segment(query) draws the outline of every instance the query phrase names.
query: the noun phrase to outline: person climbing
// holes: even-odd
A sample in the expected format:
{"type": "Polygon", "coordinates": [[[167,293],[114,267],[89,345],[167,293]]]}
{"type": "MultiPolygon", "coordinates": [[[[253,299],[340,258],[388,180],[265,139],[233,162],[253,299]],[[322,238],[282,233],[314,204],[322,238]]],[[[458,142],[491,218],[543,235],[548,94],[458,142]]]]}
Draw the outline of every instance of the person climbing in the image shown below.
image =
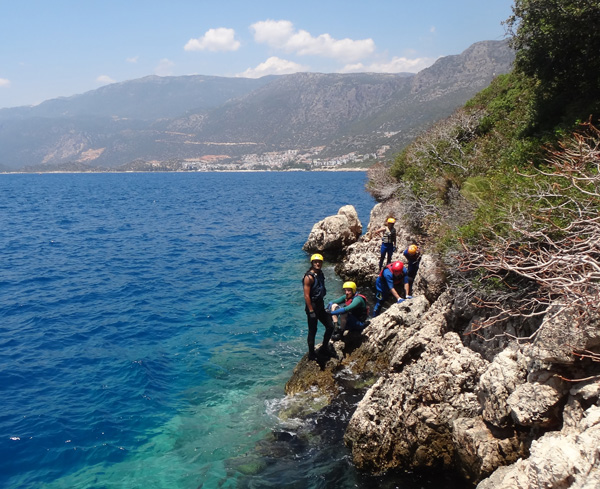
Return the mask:
{"type": "Polygon", "coordinates": [[[408,280],[405,284],[406,298],[408,299],[412,299],[412,287],[419,268],[422,256],[420,251],[416,244],[412,244],[405,250],[404,250],[403,254],[407,261],[407,268],[406,273],[408,280]]]}
{"type": "Polygon", "coordinates": [[[344,295],[329,303],[328,307],[331,311],[334,323],[337,324],[338,316],[344,315],[345,323],[338,328],[334,328],[334,334],[332,339],[337,340],[342,338],[344,331],[362,331],[366,325],[368,314],[368,308],[367,301],[365,296],[356,292],[357,288],[356,283],[349,281],[343,284],[344,295]]]}
{"type": "Polygon", "coordinates": [[[383,233],[381,247],[380,251],[379,270],[383,270],[383,264],[387,255],[387,261],[386,265],[390,264],[392,260],[392,256],[396,249],[396,237],[395,220],[393,217],[389,217],[383,227],[375,231],[375,234],[383,233]]]}
{"type": "Polygon", "coordinates": [[[329,343],[333,332],[333,324],[331,316],[325,309],[324,302],[324,298],[326,294],[325,277],[322,271],[323,260],[323,256],[319,254],[313,254],[310,259],[311,261],[311,266],[304,276],[302,282],[308,326],[308,335],[307,339],[309,360],[316,360],[317,356],[315,349],[315,339],[317,331],[318,320],[325,326],[325,331],[321,348],[318,353],[333,354],[329,343]]]}
{"type": "Polygon", "coordinates": [[[402,261],[396,261],[386,266],[380,273],[375,282],[376,294],[376,302],[373,311],[373,317],[377,316],[381,311],[382,305],[390,293],[392,294],[398,303],[400,303],[404,301],[396,289],[397,285],[404,284],[406,288],[408,278],[404,269],[404,265],[402,261]]]}

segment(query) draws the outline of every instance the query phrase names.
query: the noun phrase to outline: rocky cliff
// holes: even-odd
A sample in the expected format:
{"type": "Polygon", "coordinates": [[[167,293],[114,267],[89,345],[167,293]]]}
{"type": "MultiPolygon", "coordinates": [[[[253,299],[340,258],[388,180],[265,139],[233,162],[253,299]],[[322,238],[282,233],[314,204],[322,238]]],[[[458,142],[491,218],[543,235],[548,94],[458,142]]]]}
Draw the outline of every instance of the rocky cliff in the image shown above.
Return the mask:
{"type": "MultiPolygon", "coordinates": [[[[508,324],[500,337],[495,332],[484,339],[473,339],[466,333],[481,311],[471,306],[463,291],[453,289],[445,282],[441,264],[434,256],[425,254],[415,285],[415,298],[400,304],[392,304],[360,333],[349,333],[335,344],[336,357],[315,362],[303,357],[285,388],[289,397],[303,397],[306,410],[319,410],[343,395],[345,380],[352,376],[355,384],[364,384],[363,395],[347,425],[344,438],[357,468],[370,473],[382,473],[392,469],[435,469],[458,472],[468,484],[482,489],[543,487],[562,488],[600,488],[600,370],[594,362],[568,355],[573,345],[598,348],[597,334],[565,339],[560,333],[569,315],[553,318],[534,334],[539,324],[508,324]]],[[[372,231],[381,225],[384,217],[395,212],[397,203],[390,201],[374,207],[366,233],[356,243],[345,247],[335,270],[345,278],[352,278],[364,288],[371,287],[377,270],[378,242],[372,231]]],[[[401,228],[398,249],[416,239],[401,228]]],[[[589,328],[598,332],[600,320],[589,328]]]]}

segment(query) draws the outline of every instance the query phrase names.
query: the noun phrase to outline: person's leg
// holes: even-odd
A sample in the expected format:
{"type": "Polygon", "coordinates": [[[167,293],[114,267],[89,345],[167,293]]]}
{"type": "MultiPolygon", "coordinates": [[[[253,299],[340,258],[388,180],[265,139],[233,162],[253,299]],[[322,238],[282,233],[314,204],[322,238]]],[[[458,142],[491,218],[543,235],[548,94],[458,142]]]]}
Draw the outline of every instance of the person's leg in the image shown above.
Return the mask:
{"type": "Polygon", "coordinates": [[[392,262],[393,248],[393,244],[389,244],[387,248],[387,265],[388,265],[392,262]]]}
{"type": "Polygon", "coordinates": [[[350,331],[362,331],[363,328],[364,330],[364,322],[359,321],[354,315],[350,314],[348,314],[346,320],[346,329],[350,331]]]}
{"type": "Polygon", "coordinates": [[[316,359],[315,346],[315,341],[317,330],[317,318],[312,318],[308,317],[308,312],[307,314],[308,330],[308,334],[307,338],[309,359],[312,360],[316,359]]]}
{"type": "Polygon", "coordinates": [[[382,244],[380,250],[379,271],[380,270],[383,268],[383,264],[385,259],[386,253],[386,245],[384,244],[382,244]]]}
{"type": "MultiPolygon", "coordinates": [[[[336,315],[332,315],[332,321],[334,325],[334,328],[337,327],[339,318],[340,317],[336,315]]],[[[331,310],[332,312],[339,308],[341,306],[338,304],[334,303],[333,305],[332,303],[331,310]]]]}
{"type": "Polygon", "coordinates": [[[329,352],[329,346],[330,340],[333,334],[334,328],[331,316],[332,315],[328,314],[324,309],[317,312],[317,316],[319,321],[325,326],[325,332],[323,338],[322,346],[325,350],[323,351],[329,352]]]}

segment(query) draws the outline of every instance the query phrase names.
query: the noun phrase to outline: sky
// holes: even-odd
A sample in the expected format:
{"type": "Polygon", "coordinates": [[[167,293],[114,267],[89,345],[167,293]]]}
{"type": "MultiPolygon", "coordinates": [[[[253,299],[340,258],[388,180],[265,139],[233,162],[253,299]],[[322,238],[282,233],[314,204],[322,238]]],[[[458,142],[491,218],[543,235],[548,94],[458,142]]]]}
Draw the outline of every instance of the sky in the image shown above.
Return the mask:
{"type": "Polygon", "coordinates": [[[0,108],[39,104],[45,100],[83,93],[108,84],[140,78],[150,75],[175,76],[195,74],[230,77],[252,77],[300,72],[344,73],[359,72],[415,73],[434,63],[437,58],[460,53],[477,41],[506,39],[505,28],[501,23],[511,15],[513,0],[293,0],[0,0],[0,108]]]}

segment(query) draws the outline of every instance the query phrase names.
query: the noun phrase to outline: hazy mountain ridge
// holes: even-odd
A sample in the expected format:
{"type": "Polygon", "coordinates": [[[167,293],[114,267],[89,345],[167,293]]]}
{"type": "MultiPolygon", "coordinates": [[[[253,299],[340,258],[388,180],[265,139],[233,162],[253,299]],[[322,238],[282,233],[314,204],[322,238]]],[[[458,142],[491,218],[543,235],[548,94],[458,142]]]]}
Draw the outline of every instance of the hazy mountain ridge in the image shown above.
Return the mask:
{"type": "Polygon", "coordinates": [[[114,168],[138,160],[157,161],[191,160],[216,157],[219,162],[239,161],[244,155],[291,150],[300,152],[310,150],[315,157],[333,157],[355,152],[362,154],[398,151],[426,126],[446,116],[489,83],[496,75],[510,71],[514,56],[505,41],[486,41],[473,45],[460,55],[441,58],[432,66],[416,74],[382,74],[374,73],[340,74],[302,73],[253,79],[196,76],[176,77],[150,77],[109,85],[81,95],[47,101],[35,107],[22,107],[0,110],[0,166],[16,169],[25,167],[50,168],[70,162],[104,168],[114,168]],[[318,155],[314,153],[314,147],[323,147],[318,155]]]}

